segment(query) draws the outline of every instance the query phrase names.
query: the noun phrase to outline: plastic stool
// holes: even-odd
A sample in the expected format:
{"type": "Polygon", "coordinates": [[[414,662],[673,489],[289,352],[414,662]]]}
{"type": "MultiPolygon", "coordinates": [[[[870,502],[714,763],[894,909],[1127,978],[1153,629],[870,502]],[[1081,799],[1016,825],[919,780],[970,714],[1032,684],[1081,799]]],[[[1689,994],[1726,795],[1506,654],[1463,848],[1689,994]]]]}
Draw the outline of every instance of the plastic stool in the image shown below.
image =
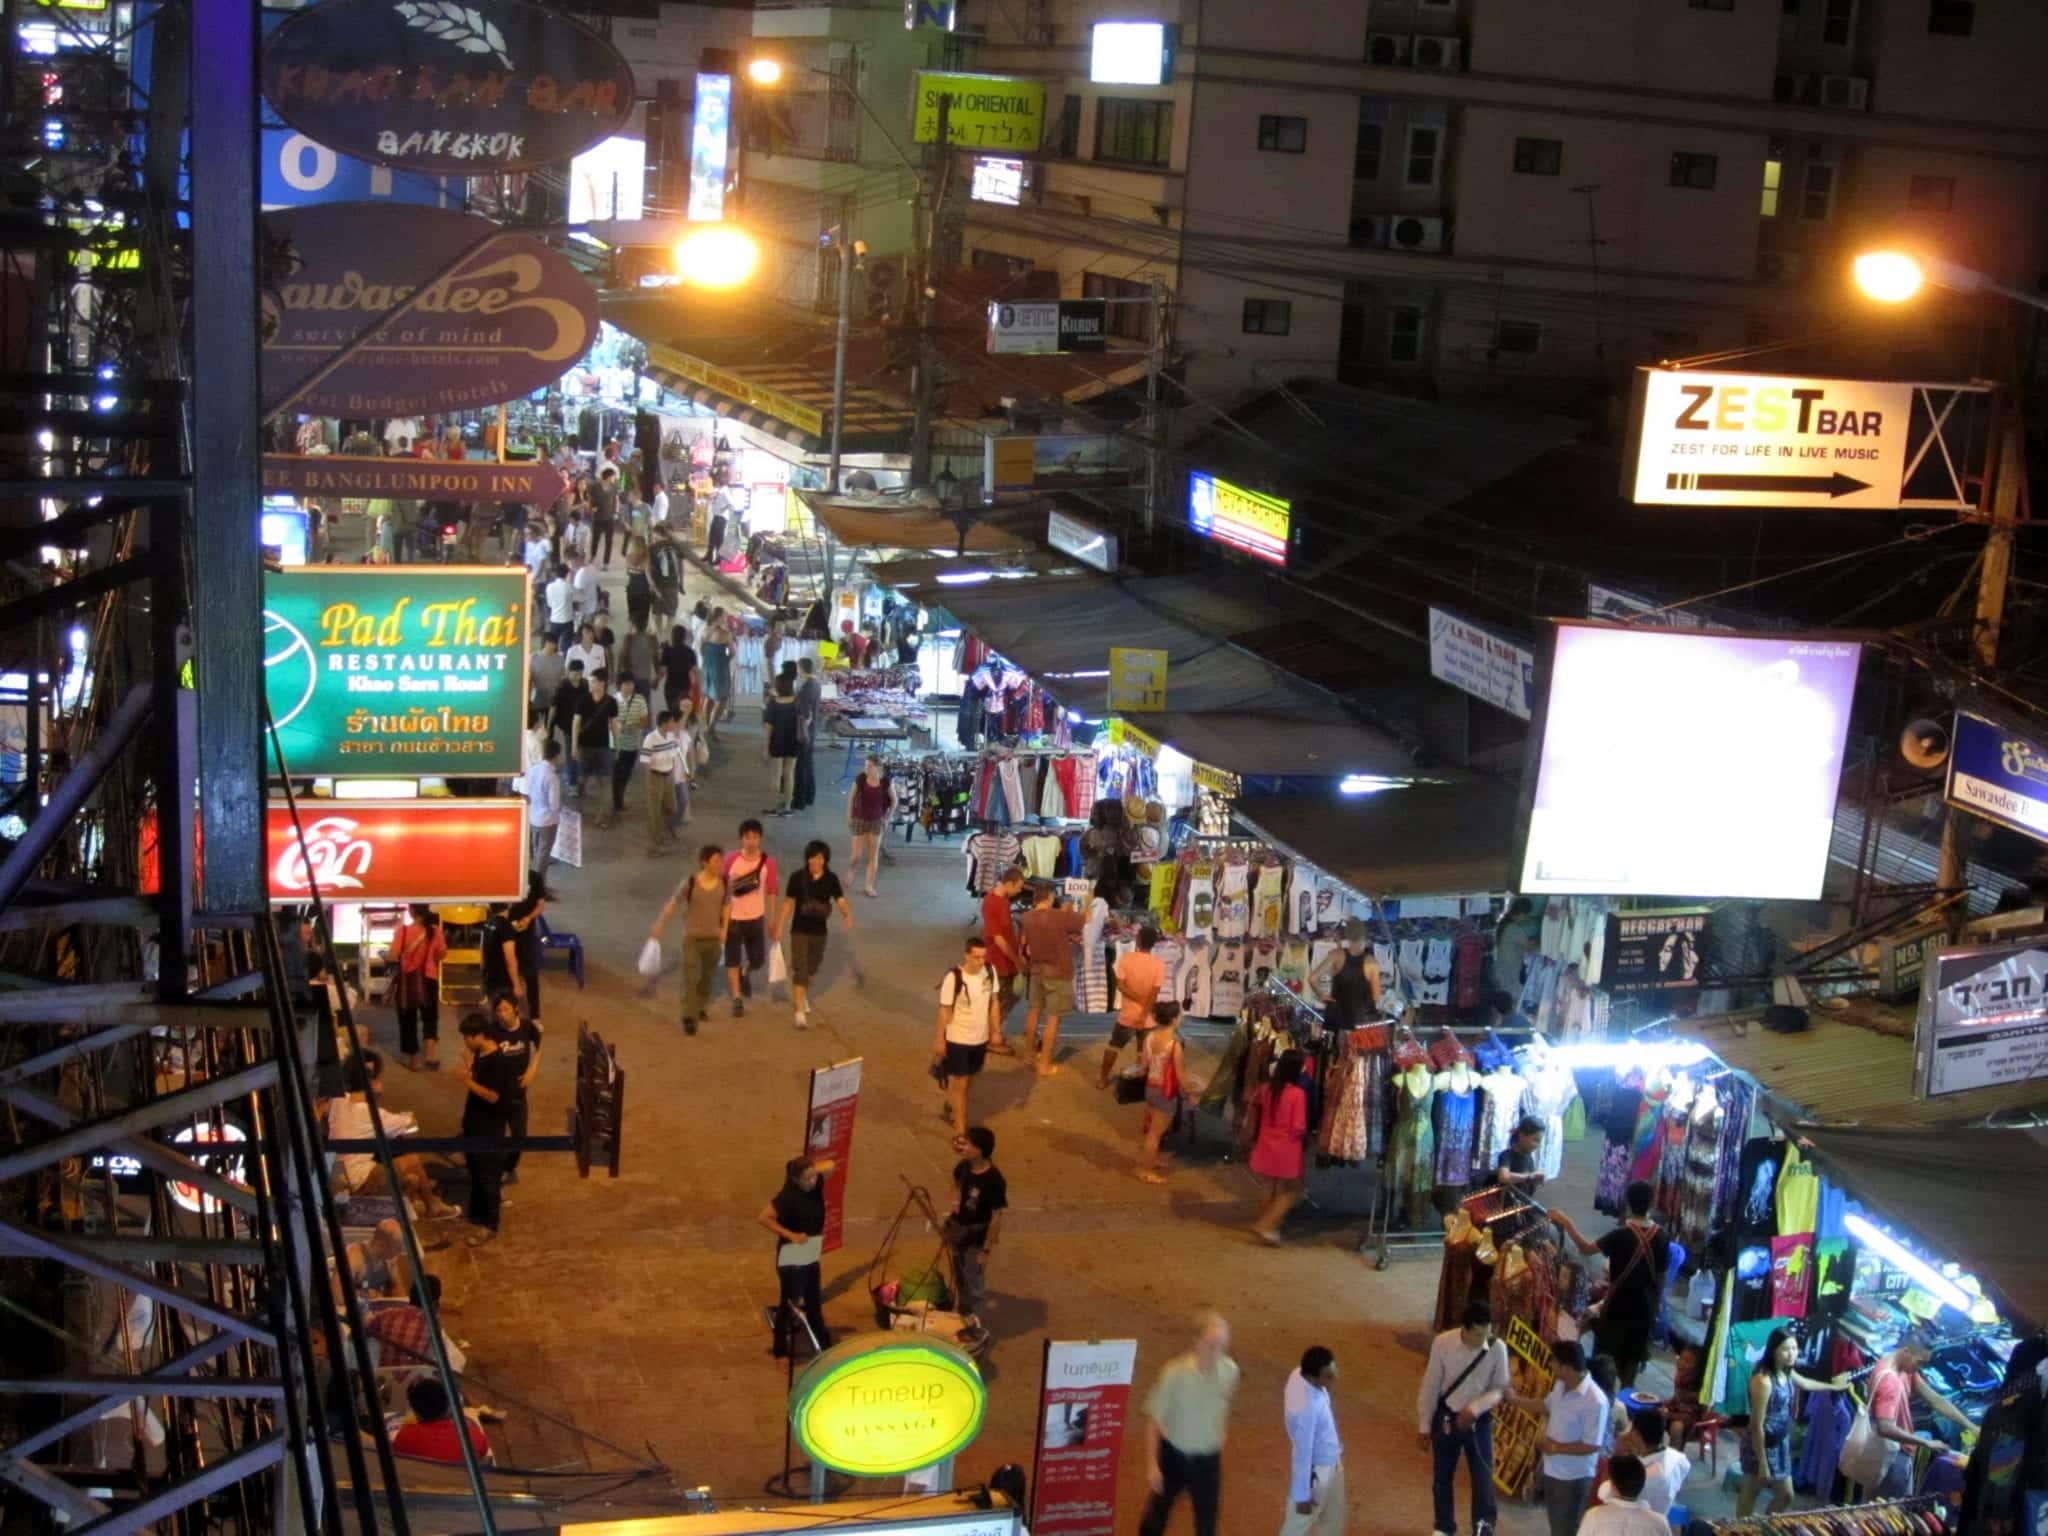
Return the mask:
{"type": "Polygon", "coordinates": [[[580,991],[584,987],[585,957],[580,938],[573,933],[553,931],[548,925],[544,917],[538,917],[536,922],[541,948],[540,960],[543,965],[551,954],[564,954],[580,991]]]}
{"type": "Polygon", "coordinates": [[[1681,1503],[1674,1503],[1669,1509],[1667,1518],[1673,1533],[1683,1533],[1688,1530],[1691,1518],[1689,1508],[1681,1503]]]}
{"type": "Polygon", "coordinates": [[[1702,1415],[1692,1423],[1691,1435],[1699,1440],[1700,1461],[1718,1476],[1718,1440],[1725,1423],[1724,1417],[1719,1413],[1702,1415]]]}

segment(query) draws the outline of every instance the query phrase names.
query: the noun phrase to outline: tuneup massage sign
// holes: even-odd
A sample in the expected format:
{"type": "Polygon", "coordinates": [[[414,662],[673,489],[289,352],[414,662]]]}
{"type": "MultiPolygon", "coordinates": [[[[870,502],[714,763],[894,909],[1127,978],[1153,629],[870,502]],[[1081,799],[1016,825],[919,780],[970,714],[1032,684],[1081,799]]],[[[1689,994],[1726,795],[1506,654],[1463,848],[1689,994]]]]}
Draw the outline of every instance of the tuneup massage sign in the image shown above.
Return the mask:
{"type": "Polygon", "coordinates": [[[986,1405],[986,1388],[972,1359],[960,1349],[930,1335],[883,1333],[850,1340],[820,1353],[795,1379],[789,1400],[794,1437],[806,1453],[827,1468],[855,1476],[886,1477],[909,1473],[953,1457],[978,1435],[986,1405]]]}
{"type": "Polygon", "coordinates": [[[268,572],[265,589],[264,654],[266,697],[292,775],[509,776],[522,771],[522,742],[528,686],[526,641],[529,587],[525,569],[500,567],[366,567],[330,566],[268,572]]]}

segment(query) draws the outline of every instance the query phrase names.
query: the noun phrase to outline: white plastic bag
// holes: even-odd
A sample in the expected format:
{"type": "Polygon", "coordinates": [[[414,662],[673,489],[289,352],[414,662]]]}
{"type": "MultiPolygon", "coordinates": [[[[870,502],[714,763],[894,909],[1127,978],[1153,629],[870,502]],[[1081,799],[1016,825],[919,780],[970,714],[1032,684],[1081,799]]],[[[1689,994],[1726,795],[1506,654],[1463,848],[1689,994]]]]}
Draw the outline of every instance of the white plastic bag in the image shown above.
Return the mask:
{"type": "Polygon", "coordinates": [[[641,978],[652,981],[660,975],[662,968],[662,958],[661,947],[657,939],[650,938],[644,943],[637,962],[637,968],[641,978]]]}
{"type": "Polygon", "coordinates": [[[780,943],[770,947],[768,958],[768,982],[771,987],[788,984],[789,975],[784,952],[780,943]]]}
{"type": "Polygon", "coordinates": [[[1861,1485],[1866,1498],[1871,1497],[1881,1481],[1894,1448],[1892,1443],[1880,1435],[1866,1404],[1859,1402],[1852,1427],[1843,1441],[1838,1460],[1839,1470],[1851,1481],[1861,1485]]]}

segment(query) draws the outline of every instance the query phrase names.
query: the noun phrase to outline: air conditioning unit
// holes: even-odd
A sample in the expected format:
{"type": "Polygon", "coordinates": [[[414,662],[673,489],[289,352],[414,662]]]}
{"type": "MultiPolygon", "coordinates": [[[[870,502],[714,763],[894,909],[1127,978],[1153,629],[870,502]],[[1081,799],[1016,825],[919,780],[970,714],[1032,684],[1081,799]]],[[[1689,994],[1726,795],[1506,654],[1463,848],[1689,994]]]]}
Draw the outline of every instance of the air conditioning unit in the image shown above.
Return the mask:
{"type": "Polygon", "coordinates": [[[1828,109],[1852,111],[1867,111],[1870,83],[1869,78],[1827,75],[1820,78],[1819,104],[1828,109]]]}
{"type": "Polygon", "coordinates": [[[1774,100],[1781,104],[1818,104],[1821,76],[1814,74],[1781,73],[1774,77],[1774,100]]]}
{"type": "Polygon", "coordinates": [[[1353,247],[1381,249],[1389,245],[1394,216],[1386,214],[1368,214],[1354,217],[1351,222],[1350,243],[1353,247]]]}
{"type": "Polygon", "coordinates": [[[1806,265],[1806,253],[1794,251],[1761,252],[1758,261],[1759,277],[1766,281],[1784,284],[1795,284],[1804,277],[1806,265]]]}
{"type": "Polygon", "coordinates": [[[1440,72],[1455,72],[1463,69],[1463,39],[1456,37],[1416,36],[1413,40],[1412,62],[1416,68],[1440,72]]]}
{"type": "Polygon", "coordinates": [[[1385,33],[1368,33],[1365,60],[1369,64],[1379,66],[1394,66],[1409,64],[1413,39],[1409,34],[1385,33]]]}
{"type": "Polygon", "coordinates": [[[1418,252],[1438,252],[1445,248],[1445,218],[1397,215],[1392,217],[1388,237],[1388,246],[1393,249],[1418,252]]]}

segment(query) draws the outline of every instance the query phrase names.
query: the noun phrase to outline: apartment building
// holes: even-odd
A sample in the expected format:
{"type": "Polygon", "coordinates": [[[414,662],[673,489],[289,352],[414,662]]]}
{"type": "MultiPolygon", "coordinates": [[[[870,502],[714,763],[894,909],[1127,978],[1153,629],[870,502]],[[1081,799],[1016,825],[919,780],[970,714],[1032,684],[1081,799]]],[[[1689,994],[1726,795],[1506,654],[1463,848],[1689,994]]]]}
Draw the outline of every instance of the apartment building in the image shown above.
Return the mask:
{"type": "Polygon", "coordinates": [[[1174,341],[1195,394],[1217,403],[1289,377],[1323,376],[1465,395],[1523,395],[1556,404],[1617,386],[1639,362],[1824,336],[1831,365],[1862,371],[1983,369],[1981,315],[1954,304],[1878,319],[1847,292],[1846,260],[1871,244],[1915,243],[2003,280],[2033,287],[2042,273],[2048,98],[2030,84],[2048,60],[2048,6],[1989,0],[1016,0],[974,8],[973,68],[1047,78],[1058,121],[1017,206],[970,203],[964,245],[976,264],[1055,269],[1067,295],[1137,293],[1156,275],[1175,295],[1174,341]],[[1114,84],[1090,66],[1098,23],[1165,22],[1170,55],[1159,84],[1114,84]]]}

